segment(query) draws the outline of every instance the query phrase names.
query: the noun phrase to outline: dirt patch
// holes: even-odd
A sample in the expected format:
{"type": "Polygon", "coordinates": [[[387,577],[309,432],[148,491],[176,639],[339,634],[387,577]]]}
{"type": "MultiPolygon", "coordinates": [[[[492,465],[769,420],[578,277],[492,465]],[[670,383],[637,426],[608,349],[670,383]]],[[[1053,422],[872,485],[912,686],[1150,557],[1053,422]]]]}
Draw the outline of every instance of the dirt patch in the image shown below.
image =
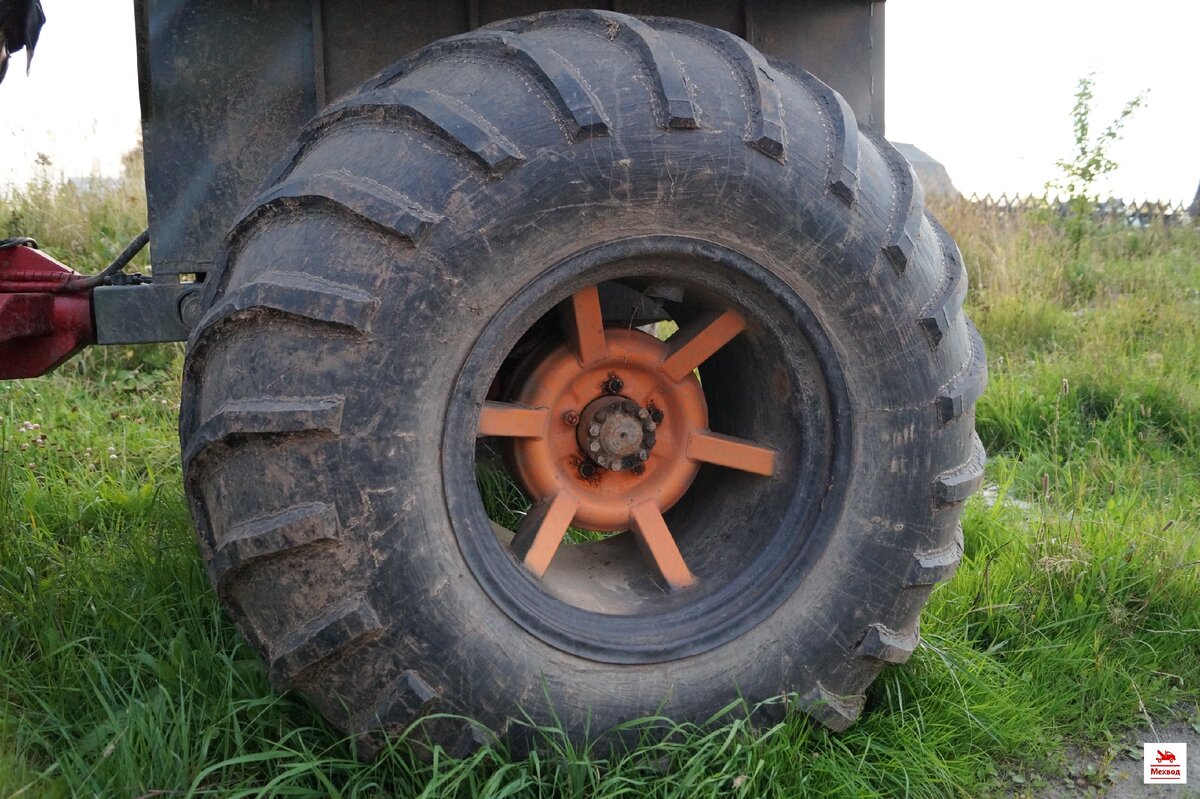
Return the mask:
{"type": "Polygon", "coordinates": [[[1041,799],[1078,799],[1082,797],[1104,797],[1108,799],[1182,799],[1186,797],[1200,797],[1200,737],[1200,714],[1194,709],[1184,717],[1191,721],[1178,720],[1126,732],[1118,742],[1108,747],[1091,749],[1072,747],[1068,749],[1062,772],[1055,775],[1048,774],[1029,780],[1029,784],[1014,791],[1011,796],[1041,799]],[[1143,783],[1143,744],[1148,742],[1183,742],[1188,745],[1189,771],[1187,785],[1148,785],[1143,783]]]}

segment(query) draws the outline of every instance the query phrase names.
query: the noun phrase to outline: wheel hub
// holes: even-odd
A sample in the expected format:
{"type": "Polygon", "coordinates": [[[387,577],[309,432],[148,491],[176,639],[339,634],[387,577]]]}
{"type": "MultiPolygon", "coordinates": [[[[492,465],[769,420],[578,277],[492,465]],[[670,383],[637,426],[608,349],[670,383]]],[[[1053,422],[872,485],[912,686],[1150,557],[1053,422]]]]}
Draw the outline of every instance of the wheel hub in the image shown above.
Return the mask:
{"type": "Polygon", "coordinates": [[[579,416],[580,420],[577,430],[577,440],[583,455],[602,468],[615,472],[635,469],[649,458],[651,451],[657,442],[656,435],[657,424],[652,420],[650,410],[623,396],[603,396],[591,401],[579,416]]]}
{"type": "Polygon", "coordinates": [[[684,456],[691,431],[708,427],[707,405],[698,380],[690,373],[677,382],[660,368],[669,353],[667,344],[639,330],[608,330],[608,356],[583,365],[570,345],[565,344],[546,355],[529,375],[519,396],[519,404],[532,408],[547,408],[555,422],[544,438],[517,438],[512,444],[517,477],[533,496],[551,496],[565,491],[580,502],[573,523],[582,528],[600,531],[628,530],[631,505],[653,498],[664,511],[684,495],[698,471],[699,463],[684,456]],[[609,393],[618,386],[619,394],[609,393]]]}

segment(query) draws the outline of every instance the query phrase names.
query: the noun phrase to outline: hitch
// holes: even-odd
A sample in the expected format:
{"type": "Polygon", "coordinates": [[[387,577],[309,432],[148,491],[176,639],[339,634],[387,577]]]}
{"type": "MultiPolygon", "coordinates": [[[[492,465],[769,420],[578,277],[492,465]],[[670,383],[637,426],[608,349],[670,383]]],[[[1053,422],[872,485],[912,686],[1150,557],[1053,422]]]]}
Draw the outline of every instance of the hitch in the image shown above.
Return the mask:
{"type": "Polygon", "coordinates": [[[199,316],[201,283],[179,283],[177,274],[154,280],[120,272],[148,242],[148,233],[141,234],[109,267],[95,275],[82,275],[39,250],[31,238],[0,240],[0,380],[36,377],[48,373],[89,344],[133,344],[184,340],[199,316]]]}
{"type": "Polygon", "coordinates": [[[16,244],[0,248],[0,380],[35,377],[49,372],[84,347],[96,341],[91,308],[91,289],[67,291],[71,282],[85,277],[31,246],[29,240],[18,240],[16,244]]]}

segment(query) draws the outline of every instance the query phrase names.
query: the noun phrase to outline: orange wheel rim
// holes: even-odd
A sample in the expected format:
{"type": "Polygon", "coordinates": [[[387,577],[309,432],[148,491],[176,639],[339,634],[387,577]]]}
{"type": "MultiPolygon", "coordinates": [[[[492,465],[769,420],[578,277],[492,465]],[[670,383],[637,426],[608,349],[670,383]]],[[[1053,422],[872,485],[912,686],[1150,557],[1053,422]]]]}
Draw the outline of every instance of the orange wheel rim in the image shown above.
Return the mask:
{"type": "Polygon", "coordinates": [[[525,378],[515,403],[485,402],[479,414],[478,435],[511,438],[516,477],[536,501],[513,538],[512,549],[527,569],[539,576],[547,572],[569,526],[599,531],[632,530],[650,564],[673,590],[695,583],[662,514],[686,493],[703,462],[765,476],[775,473],[775,452],[766,446],[710,432],[706,399],[696,369],[746,328],[742,315],[730,310],[701,319],[664,342],[641,330],[605,328],[596,287],[588,287],[571,296],[569,340],[547,353],[525,378]]]}

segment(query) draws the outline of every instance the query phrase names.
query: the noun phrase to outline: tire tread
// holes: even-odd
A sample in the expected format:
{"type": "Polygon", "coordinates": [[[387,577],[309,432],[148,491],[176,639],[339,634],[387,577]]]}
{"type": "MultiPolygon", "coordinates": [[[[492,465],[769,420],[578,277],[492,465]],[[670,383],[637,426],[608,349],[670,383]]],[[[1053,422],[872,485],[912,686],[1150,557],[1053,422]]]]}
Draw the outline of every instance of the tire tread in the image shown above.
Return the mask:
{"type": "Polygon", "coordinates": [[[944,277],[938,292],[920,314],[919,321],[929,340],[932,348],[936,350],[962,316],[962,308],[967,292],[967,280],[962,255],[957,245],[946,230],[928,211],[925,216],[938,237],[944,269],[944,277]]]}
{"type": "Polygon", "coordinates": [[[853,205],[858,189],[858,175],[860,155],[860,136],[855,115],[841,95],[814,76],[802,70],[796,70],[790,73],[813,97],[828,121],[831,131],[830,149],[831,153],[826,188],[848,206],[853,205]]]}
{"type": "Polygon", "coordinates": [[[343,120],[373,115],[384,120],[412,120],[456,149],[469,154],[492,174],[498,174],[524,161],[525,157],[514,143],[505,137],[486,120],[457,99],[433,90],[393,88],[351,96],[328,107],[306,127],[305,135],[314,137],[323,130],[343,120]]]}
{"type": "Polygon", "coordinates": [[[944,506],[962,503],[978,490],[983,481],[986,453],[978,435],[973,432],[970,458],[962,464],[939,475],[934,485],[934,498],[937,506],[944,506]]]}
{"type": "Polygon", "coordinates": [[[877,132],[864,128],[863,133],[876,147],[888,165],[892,175],[895,198],[894,212],[897,216],[890,224],[882,249],[897,272],[903,274],[913,257],[925,216],[923,190],[911,166],[901,153],[877,132]]]}
{"type": "Polygon", "coordinates": [[[877,623],[869,626],[858,648],[858,654],[884,663],[899,664],[907,662],[919,644],[919,623],[915,621],[909,626],[900,630],[894,630],[877,623]]]}
{"type": "Polygon", "coordinates": [[[353,647],[374,639],[382,631],[383,626],[375,610],[364,598],[351,598],[338,603],[325,613],[303,625],[284,637],[272,648],[269,672],[273,683],[280,687],[291,687],[302,679],[306,672],[353,647]]]}
{"type": "Polygon", "coordinates": [[[913,558],[905,580],[905,587],[927,587],[949,580],[956,572],[960,564],[964,550],[964,537],[962,523],[958,522],[955,526],[953,540],[947,545],[940,548],[918,552],[913,558]]]}
{"type": "Polygon", "coordinates": [[[320,542],[337,541],[340,532],[336,509],[327,503],[314,502],[297,504],[277,512],[248,519],[233,525],[222,538],[213,558],[213,569],[217,576],[219,590],[242,569],[252,564],[320,542]]]}
{"type": "Polygon", "coordinates": [[[264,397],[226,401],[215,414],[200,425],[192,437],[183,455],[184,464],[193,465],[209,447],[237,436],[277,436],[291,434],[339,434],[341,425],[344,398],[340,396],[298,398],[264,397]]]}
{"type": "Polygon", "coordinates": [[[786,161],[786,148],[782,102],[776,82],[776,74],[764,56],[739,37],[728,32],[680,20],[668,18],[651,18],[647,23],[656,29],[683,35],[706,44],[734,66],[743,81],[747,97],[750,116],[749,132],[744,140],[746,144],[780,162],[786,161]]]}
{"type": "Polygon", "coordinates": [[[969,343],[969,355],[960,372],[945,385],[938,395],[937,404],[940,421],[944,426],[959,418],[972,408],[987,386],[988,374],[985,350],[982,339],[974,325],[968,321],[967,328],[969,343]]]}
{"type": "Polygon", "coordinates": [[[260,196],[253,207],[242,215],[234,225],[230,240],[235,241],[252,227],[257,218],[272,211],[288,212],[315,206],[322,206],[368,222],[415,245],[433,224],[441,221],[442,217],[392,189],[387,188],[367,178],[338,171],[285,180],[260,196]]]}
{"type": "Polygon", "coordinates": [[[567,124],[569,136],[572,141],[610,134],[610,122],[596,97],[575,73],[563,57],[551,49],[512,32],[490,29],[483,29],[433,43],[376,76],[367,85],[376,89],[384,88],[420,67],[443,56],[453,54],[461,56],[472,52],[489,53],[518,66],[535,81],[563,116],[567,124]]]}

